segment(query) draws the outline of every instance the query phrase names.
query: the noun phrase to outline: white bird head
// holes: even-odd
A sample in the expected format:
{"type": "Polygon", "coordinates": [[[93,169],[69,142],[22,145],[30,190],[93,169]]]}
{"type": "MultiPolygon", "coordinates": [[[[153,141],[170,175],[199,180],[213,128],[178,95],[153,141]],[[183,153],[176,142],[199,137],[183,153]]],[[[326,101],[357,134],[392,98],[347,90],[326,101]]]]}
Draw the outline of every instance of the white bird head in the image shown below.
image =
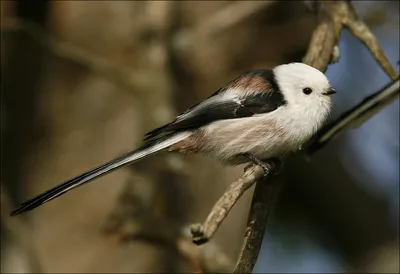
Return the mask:
{"type": "Polygon", "coordinates": [[[286,100],[291,104],[307,104],[314,102],[316,103],[321,102],[330,102],[330,95],[334,94],[335,92],[326,76],[322,72],[317,69],[303,63],[288,63],[290,64],[281,65],[274,68],[274,72],[276,80],[286,100]]]}

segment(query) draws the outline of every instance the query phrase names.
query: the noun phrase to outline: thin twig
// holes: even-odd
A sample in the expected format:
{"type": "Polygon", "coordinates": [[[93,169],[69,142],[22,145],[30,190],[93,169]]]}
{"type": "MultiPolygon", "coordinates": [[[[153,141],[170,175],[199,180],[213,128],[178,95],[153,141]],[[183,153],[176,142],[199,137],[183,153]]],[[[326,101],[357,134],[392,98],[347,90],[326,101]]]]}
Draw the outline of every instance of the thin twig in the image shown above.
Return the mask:
{"type": "Polygon", "coordinates": [[[332,60],[336,61],[339,57],[337,46],[341,29],[341,25],[337,19],[338,14],[337,11],[337,6],[341,3],[324,2],[320,2],[318,8],[318,24],[314,31],[306,54],[303,58],[303,63],[308,64],[322,71],[325,71],[332,60]]]}
{"type": "Polygon", "coordinates": [[[178,33],[173,40],[174,40],[175,49],[179,51],[185,51],[189,49],[200,40],[204,39],[213,40],[218,35],[224,32],[247,19],[252,15],[262,11],[276,3],[278,1],[271,0],[269,1],[240,1],[228,3],[219,10],[208,17],[207,19],[203,20],[197,25],[189,29],[183,30],[178,33]]]}
{"type": "Polygon", "coordinates": [[[75,45],[60,40],[46,32],[39,26],[34,23],[26,21],[20,21],[8,28],[2,28],[2,34],[11,33],[22,30],[39,44],[45,48],[51,53],[58,57],[74,62],[100,74],[111,80],[115,83],[129,90],[141,91],[145,89],[152,80],[152,73],[145,71],[138,71],[122,64],[113,62],[107,59],[75,45]]]}
{"type": "Polygon", "coordinates": [[[226,217],[234,205],[240,198],[245,191],[249,188],[257,181],[263,177],[264,171],[261,167],[257,166],[248,167],[242,176],[230,185],[221,198],[216,203],[208,216],[206,220],[203,224],[195,224],[191,226],[191,232],[193,236],[193,242],[199,245],[204,243],[208,241],[214,234],[222,222],[226,217]]]}
{"type": "Polygon", "coordinates": [[[266,229],[267,220],[273,201],[275,195],[276,187],[268,183],[264,180],[257,183],[255,188],[250,211],[247,223],[247,226],[241,252],[233,273],[251,273],[255,264],[263,241],[263,237],[266,229]]]}
{"type": "Polygon", "coordinates": [[[202,20],[202,23],[195,28],[192,32],[199,33],[203,33],[207,36],[213,36],[217,35],[238,24],[242,22],[251,16],[262,11],[266,8],[273,5],[277,1],[240,1],[236,2],[232,2],[223,7],[219,10],[211,15],[207,20],[202,20]]]}
{"type": "Polygon", "coordinates": [[[385,54],[376,37],[364,22],[358,18],[357,14],[355,13],[354,9],[350,3],[346,3],[349,16],[345,17],[343,22],[349,29],[355,37],[359,39],[368,49],[374,58],[389,77],[394,80],[399,76],[395,69],[391,64],[389,60],[385,54]]]}
{"type": "Polygon", "coordinates": [[[390,78],[394,81],[398,76],[398,74],[385,54],[376,37],[364,22],[359,19],[353,7],[349,1],[319,1],[319,14],[319,23],[313,34],[307,53],[303,59],[303,63],[310,64],[320,70],[325,71],[327,67],[332,60],[328,60],[335,56],[334,48],[337,44],[341,32],[344,27],[346,27],[350,30],[352,34],[364,44],[381,67],[390,78]]]}
{"type": "MultiPolygon", "coordinates": [[[[247,167],[243,176],[234,183],[239,189],[239,184],[246,183],[247,188],[240,188],[241,190],[240,195],[242,195],[246,189],[256,182],[256,186],[254,191],[253,198],[250,209],[244,241],[240,255],[235,267],[234,273],[250,273],[254,266],[258,256],[266,226],[268,217],[274,196],[276,186],[265,180],[279,171],[281,163],[275,160],[271,160],[266,162],[266,165],[269,166],[267,174],[264,169],[256,165],[251,165],[247,167]]],[[[220,200],[220,203],[228,206],[228,211],[222,211],[215,206],[214,211],[222,213],[218,217],[219,225],[236,202],[240,196],[236,199],[230,199],[228,192],[228,190],[220,200]],[[226,200],[222,201],[225,196],[226,200]]],[[[209,218],[210,223],[204,224],[211,227],[215,226],[209,218]]]]}

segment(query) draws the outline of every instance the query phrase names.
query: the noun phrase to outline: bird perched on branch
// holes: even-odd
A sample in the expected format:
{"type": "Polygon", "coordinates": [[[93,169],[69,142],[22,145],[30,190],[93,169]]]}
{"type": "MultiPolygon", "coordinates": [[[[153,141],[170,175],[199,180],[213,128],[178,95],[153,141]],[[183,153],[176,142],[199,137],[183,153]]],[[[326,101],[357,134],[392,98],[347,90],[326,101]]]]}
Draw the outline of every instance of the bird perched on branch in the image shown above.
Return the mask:
{"type": "Polygon", "coordinates": [[[200,153],[209,155],[219,160],[226,165],[236,165],[248,162],[252,162],[263,167],[267,168],[263,160],[280,157],[288,153],[299,149],[325,122],[331,110],[331,101],[330,97],[335,91],[324,74],[315,68],[302,63],[291,63],[278,66],[271,70],[255,70],[247,72],[229,83],[198,104],[190,108],[179,116],[173,121],[146,134],[144,145],[139,148],[65,182],[21,204],[11,215],[16,215],[33,209],[77,187],[128,164],[133,163],[148,156],[165,149],[185,153],[200,153]]]}

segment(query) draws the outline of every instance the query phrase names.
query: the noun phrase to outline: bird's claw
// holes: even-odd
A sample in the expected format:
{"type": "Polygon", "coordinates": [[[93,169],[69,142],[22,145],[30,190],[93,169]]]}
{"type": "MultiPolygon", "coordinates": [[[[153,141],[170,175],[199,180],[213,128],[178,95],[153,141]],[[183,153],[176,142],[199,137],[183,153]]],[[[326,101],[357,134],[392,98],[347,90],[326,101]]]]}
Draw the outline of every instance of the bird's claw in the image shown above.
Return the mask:
{"type": "Polygon", "coordinates": [[[208,237],[204,234],[204,229],[202,224],[193,224],[191,226],[192,242],[196,244],[196,245],[200,245],[205,243],[209,241],[208,237]]]}
{"type": "MultiPolygon", "coordinates": [[[[282,168],[282,163],[280,159],[276,158],[269,158],[267,161],[269,162],[266,162],[258,158],[251,155],[246,155],[253,163],[263,168],[264,172],[264,177],[268,177],[267,176],[272,174],[274,175],[279,174],[282,168]]],[[[250,166],[252,165],[249,165],[245,167],[245,172],[250,166]]]]}

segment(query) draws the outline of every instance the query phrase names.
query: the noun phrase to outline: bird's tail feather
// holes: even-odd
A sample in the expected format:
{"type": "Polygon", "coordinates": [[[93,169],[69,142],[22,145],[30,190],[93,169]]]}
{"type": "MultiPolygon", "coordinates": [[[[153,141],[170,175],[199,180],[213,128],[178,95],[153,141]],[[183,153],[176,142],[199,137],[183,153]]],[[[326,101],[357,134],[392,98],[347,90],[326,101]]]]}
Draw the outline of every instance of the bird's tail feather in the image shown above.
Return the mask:
{"type": "Polygon", "coordinates": [[[79,186],[89,182],[116,169],[139,160],[166,148],[188,137],[191,134],[188,132],[183,132],[179,133],[173,133],[162,137],[156,140],[148,142],[143,146],[131,152],[95,168],[50,189],[23,203],[16,209],[11,212],[12,216],[31,210],[49,201],[58,197],[79,186]]]}

